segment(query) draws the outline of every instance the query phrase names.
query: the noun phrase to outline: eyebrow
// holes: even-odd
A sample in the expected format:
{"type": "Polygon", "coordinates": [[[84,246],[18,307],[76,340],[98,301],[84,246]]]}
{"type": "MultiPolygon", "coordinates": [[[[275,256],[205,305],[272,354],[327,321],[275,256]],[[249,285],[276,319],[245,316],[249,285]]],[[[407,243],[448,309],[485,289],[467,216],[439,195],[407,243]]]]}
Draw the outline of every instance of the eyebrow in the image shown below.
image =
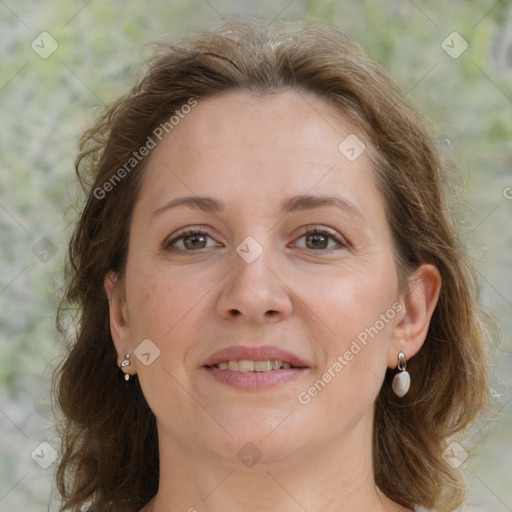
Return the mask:
{"type": "Polygon", "coordinates": [[[317,196],[309,195],[303,195],[301,196],[295,196],[288,199],[283,203],[282,208],[283,212],[301,211],[333,206],[338,208],[349,214],[360,217],[362,220],[364,217],[360,210],[350,201],[344,198],[332,195],[328,196],[324,195],[317,196]]]}
{"type": "MultiPolygon", "coordinates": [[[[281,210],[285,213],[315,209],[334,206],[354,216],[364,219],[363,215],[357,207],[347,199],[336,196],[330,196],[322,195],[318,196],[308,195],[294,196],[284,201],[281,206],[281,210]]],[[[171,200],[154,211],[152,215],[153,217],[163,212],[176,207],[186,207],[207,212],[220,213],[225,211],[225,205],[220,201],[211,197],[201,196],[186,196],[171,200]]]]}
{"type": "Polygon", "coordinates": [[[174,199],[155,210],[152,215],[153,217],[160,213],[176,207],[183,206],[207,212],[216,212],[216,213],[224,211],[223,203],[211,197],[197,196],[187,196],[174,199]]]}

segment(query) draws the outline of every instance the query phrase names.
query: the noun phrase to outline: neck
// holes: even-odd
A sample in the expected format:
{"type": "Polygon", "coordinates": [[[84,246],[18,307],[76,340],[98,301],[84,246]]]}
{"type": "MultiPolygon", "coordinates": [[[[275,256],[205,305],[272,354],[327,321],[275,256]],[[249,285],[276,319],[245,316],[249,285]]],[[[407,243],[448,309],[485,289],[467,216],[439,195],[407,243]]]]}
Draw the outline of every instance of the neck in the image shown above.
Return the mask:
{"type": "MultiPolygon", "coordinates": [[[[173,512],[177,510],[192,512],[219,512],[227,510],[250,510],[256,512],[275,510],[286,512],[329,510],[340,512],[380,512],[403,511],[408,510],[392,502],[377,489],[374,482],[371,455],[371,424],[363,434],[367,439],[364,445],[369,448],[363,453],[360,448],[362,439],[356,439],[356,433],[341,442],[337,439],[305,451],[295,452],[281,458],[266,461],[265,455],[252,468],[247,468],[236,458],[219,458],[219,455],[183,446],[159,430],[160,456],[160,475],[159,490],[155,498],[140,512],[173,512]]],[[[363,429],[356,429],[360,438],[363,429]]]]}

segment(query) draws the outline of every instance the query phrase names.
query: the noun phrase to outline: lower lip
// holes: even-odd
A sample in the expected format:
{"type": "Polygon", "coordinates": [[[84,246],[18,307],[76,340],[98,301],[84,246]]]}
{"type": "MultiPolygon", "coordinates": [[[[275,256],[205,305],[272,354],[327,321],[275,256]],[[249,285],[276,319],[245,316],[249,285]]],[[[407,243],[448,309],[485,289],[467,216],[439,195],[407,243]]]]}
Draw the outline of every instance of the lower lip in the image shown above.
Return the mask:
{"type": "Polygon", "coordinates": [[[306,372],[309,368],[296,368],[273,370],[262,372],[243,372],[227,370],[222,370],[216,367],[203,367],[210,375],[220,382],[240,390],[257,391],[269,389],[282,384],[295,380],[306,372]]]}

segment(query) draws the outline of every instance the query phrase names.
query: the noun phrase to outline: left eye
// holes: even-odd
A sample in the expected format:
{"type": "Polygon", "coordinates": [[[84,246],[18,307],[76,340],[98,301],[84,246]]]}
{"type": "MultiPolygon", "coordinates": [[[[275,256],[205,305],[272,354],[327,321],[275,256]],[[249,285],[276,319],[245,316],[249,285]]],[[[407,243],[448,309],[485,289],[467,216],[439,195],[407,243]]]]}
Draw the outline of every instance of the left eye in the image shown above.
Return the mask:
{"type": "Polygon", "coordinates": [[[338,237],[332,233],[324,230],[314,230],[306,233],[301,236],[298,240],[304,240],[305,247],[303,248],[314,250],[320,250],[331,249],[337,246],[343,247],[344,245],[343,241],[338,237]]]}

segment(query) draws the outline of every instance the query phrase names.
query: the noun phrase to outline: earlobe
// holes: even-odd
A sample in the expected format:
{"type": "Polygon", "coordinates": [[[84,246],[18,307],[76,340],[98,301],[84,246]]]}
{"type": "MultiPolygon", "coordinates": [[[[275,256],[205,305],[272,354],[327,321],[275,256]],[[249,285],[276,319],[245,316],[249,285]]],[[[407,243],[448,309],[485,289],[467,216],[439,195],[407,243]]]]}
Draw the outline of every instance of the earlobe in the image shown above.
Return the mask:
{"type": "Polygon", "coordinates": [[[422,264],[410,277],[408,291],[403,299],[404,307],[404,314],[393,330],[392,341],[388,355],[388,367],[392,368],[396,367],[397,354],[403,352],[408,359],[412,358],[421,348],[426,338],[431,319],[437,303],[441,287],[441,277],[437,268],[430,264],[422,264]]]}
{"type": "Polygon", "coordinates": [[[127,353],[132,352],[132,340],[127,305],[123,285],[119,280],[118,275],[113,272],[109,272],[106,276],[104,282],[105,291],[108,299],[109,305],[110,328],[112,337],[118,356],[118,365],[121,366],[122,362],[125,358],[127,353]]]}

